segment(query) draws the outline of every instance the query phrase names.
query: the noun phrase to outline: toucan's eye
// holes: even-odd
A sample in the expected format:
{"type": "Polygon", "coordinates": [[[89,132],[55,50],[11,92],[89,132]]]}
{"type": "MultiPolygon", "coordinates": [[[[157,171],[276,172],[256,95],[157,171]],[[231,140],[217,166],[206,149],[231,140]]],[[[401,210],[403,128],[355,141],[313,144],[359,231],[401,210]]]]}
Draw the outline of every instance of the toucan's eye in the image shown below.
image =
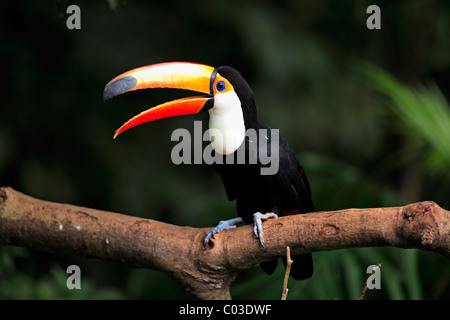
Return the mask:
{"type": "Polygon", "coordinates": [[[216,87],[217,91],[222,92],[224,89],[225,91],[226,86],[224,82],[222,81],[220,81],[216,83],[216,87]]]}

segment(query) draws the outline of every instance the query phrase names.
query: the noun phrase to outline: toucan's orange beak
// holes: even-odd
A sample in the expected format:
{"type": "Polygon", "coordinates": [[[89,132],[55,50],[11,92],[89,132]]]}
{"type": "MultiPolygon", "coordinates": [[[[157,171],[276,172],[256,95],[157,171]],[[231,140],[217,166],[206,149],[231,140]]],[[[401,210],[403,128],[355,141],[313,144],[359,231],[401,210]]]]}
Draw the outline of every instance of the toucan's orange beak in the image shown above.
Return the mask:
{"type": "Polygon", "coordinates": [[[213,106],[214,83],[217,73],[214,68],[206,65],[183,62],[171,62],[151,65],[131,70],[120,75],[109,82],[104,89],[103,100],[106,101],[114,97],[123,93],[140,89],[155,88],[174,88],[195,91],[207,94],[207,96],[199,96],[180,99],[165,103],[145,111],[134,117],[128,121],[117,130],[114,136],[114,139],[121,133],[131,128],[144,123],[164,118],[182,115],[193,114],[209,108],[213,106]]]}

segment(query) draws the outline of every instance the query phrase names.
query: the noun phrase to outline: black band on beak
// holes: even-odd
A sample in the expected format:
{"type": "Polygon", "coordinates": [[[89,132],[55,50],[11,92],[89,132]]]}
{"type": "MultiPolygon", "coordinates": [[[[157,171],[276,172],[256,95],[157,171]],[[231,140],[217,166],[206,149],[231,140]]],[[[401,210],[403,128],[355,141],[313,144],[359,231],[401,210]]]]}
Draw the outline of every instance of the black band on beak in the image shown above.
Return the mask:
{"type": "Polygon", "coordinates": [[[217,73],[217,68],[215,68],[212,73],[210,79],[210,83],[209,88],[211,96],[212,95],[214,95],[214,85],[215,79],[217,75],[218,71],[217,73]]]}

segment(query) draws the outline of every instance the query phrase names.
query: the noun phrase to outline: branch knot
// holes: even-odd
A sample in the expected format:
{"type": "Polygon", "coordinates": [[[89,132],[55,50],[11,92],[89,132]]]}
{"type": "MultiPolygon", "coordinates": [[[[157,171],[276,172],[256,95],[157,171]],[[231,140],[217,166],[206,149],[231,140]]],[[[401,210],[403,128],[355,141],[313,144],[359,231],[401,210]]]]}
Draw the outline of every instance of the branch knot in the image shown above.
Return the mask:
{"type": "Polygon", "coordinates": [[[7,197],[6,188],[4,187],[0,187],[0,204],[1,204],[6,201],[7,197]]]}
{"type": "Polygon", "coordinates": [[[423,246],[431,249],[435,248],[439,245],[437,239],[441,238],[441,227],[436,216],[436,210],[440,209],[434,201],[425,201],[419,203],[411,204],[404,207],[402,211],[403,217],[407,222],[403,224],[402,231],[403,235],[408,235],[408,239],[416,244],[419,243],[423,246]]]}

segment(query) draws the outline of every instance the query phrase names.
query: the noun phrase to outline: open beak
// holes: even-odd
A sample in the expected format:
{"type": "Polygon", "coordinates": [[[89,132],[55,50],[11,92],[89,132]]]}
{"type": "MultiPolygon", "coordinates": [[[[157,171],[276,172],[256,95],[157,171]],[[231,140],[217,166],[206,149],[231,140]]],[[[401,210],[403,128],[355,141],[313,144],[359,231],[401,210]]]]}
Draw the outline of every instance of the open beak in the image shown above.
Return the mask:
{"type": "Polygon", "coordinates": [[[103,100],[106,101],[118,95],[131,91],[150,88],[174,88],[195,91],[207,94],[206,96],[198,96],[185,98],[176,100],[162,104],[147,110],[132,118],[119,128],[115,133],[114,138],[123,132],[131,128],[144,123],[164,118],[198,113],[203,110],[207,110],[213,106],[214,82],[217,73],[214,68],[206,65],[183,62],[171,62],[151,65],[131,70],[120,75],[109,82],[105,87],[103,96],[103,100]]]}

